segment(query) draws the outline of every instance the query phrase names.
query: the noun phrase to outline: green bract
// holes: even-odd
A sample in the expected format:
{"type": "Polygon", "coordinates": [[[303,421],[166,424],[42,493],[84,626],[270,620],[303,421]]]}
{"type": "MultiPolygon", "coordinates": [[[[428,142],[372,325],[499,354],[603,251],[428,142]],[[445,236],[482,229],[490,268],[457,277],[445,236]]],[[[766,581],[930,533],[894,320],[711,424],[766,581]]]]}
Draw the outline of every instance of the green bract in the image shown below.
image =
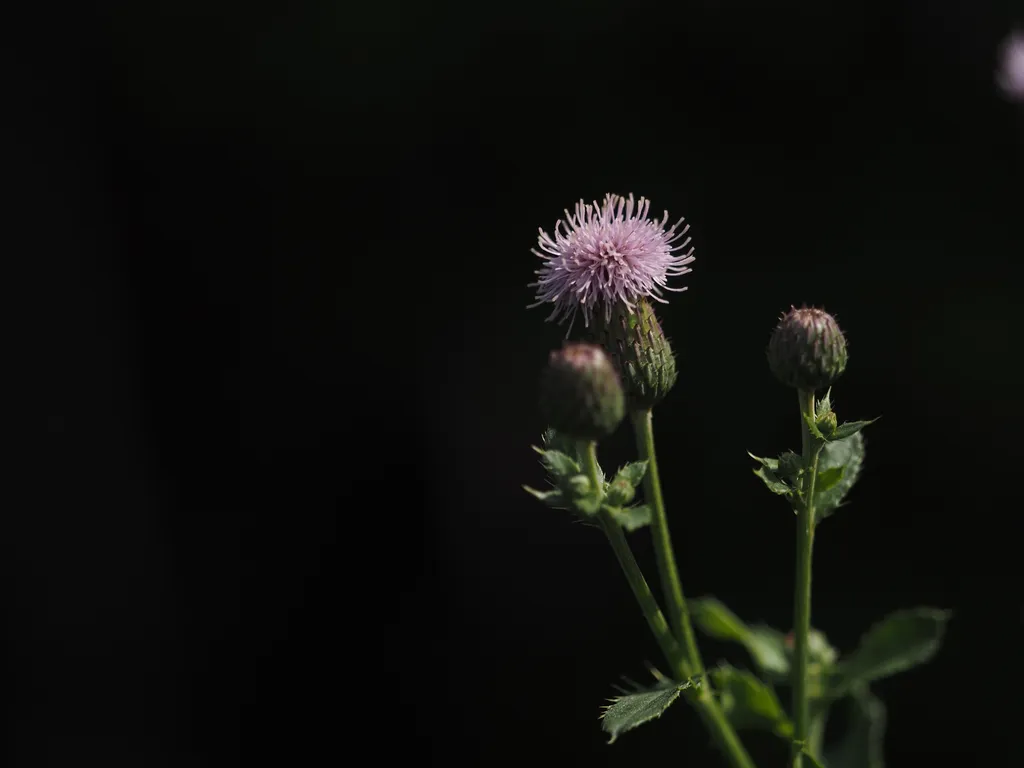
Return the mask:
{"type": "Polygon", "coordinates": [[[651,408],[661,402],[673,387],[677,379],[675,356],[649,301],[642,299],[637,302],[632,310],[620,303],[612,311],[610,319],[602,317],[594,318],[593,337],[606,351],[620,375],[630,408],[635,410],[651,408]]]}

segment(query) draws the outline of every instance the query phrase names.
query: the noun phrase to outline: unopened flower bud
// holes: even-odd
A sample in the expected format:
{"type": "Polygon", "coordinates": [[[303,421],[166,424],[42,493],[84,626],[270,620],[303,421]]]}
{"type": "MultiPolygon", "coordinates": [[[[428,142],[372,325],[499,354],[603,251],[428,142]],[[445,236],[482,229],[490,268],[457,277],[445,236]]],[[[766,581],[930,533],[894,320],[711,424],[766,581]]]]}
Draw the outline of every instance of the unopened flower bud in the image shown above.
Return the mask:
{"type": "Polygon", "coordinates": [[[610,360],[600,347],[592,344],[572,343],[550,353],[548,364],[541,377],[540,410],[545,421],[559,433],[576,440],[598,440],[610,435],[624,418],[625,406],[623,390],[618,376],[610,360]]]}
{"type": "Polygon", "coordinates": [[[817,420],[816,425],[821,433],[827,438],[833,437],[838,427],[837,414],[830,409],[817,420]]]}
{"type": "Polygon", "coordinates": [[[612,309],[608,318],[598,318],[593,327],[596,338],[611,358],[621,378],[630,409],[648,409],[661,402],[677,381],[677,372],[675,356],[650,303],[645,299],[639,299],[631,310],[620,302],[612,309]]]}
{"type": "Polygon", "coordinates": [[[847,360],[846,341],[834,318],[824,310],[804,307],[799,309],[793,308],[781,318],[771,337],[767,352],[768,362],[773,374],[783,383],[792,387],[812,392],[829,386],[843,373],[847,360]]]}

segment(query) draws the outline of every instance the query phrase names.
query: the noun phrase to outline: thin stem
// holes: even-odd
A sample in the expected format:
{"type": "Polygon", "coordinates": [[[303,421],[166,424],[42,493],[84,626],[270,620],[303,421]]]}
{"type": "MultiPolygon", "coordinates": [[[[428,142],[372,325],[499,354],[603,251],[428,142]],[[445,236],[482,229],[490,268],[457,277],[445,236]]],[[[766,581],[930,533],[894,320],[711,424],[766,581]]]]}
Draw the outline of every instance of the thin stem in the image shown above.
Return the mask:
{"type": "Polygon", "coordinates": [[[657,565],[674,632],[683,645],[688,672],[687,676],[703,677],[705,672],[694,633],[674,556],[661,487],[653,434],[652,411],[648,409],[634,412],[632,418],[640,458],[649,462],[643,481],[646,499],[652,508],[651,526],[657,565]]]}
{"type": "MultiPolygon", "coordinates": [[[[651,630],[674,674],[681,673],[682,652],[632,552],[621,528],[606,510],[599,512],[599,522],[608,539],[613,551],[651,630]]],[[[593,487],[600,490],[601,485],[596,454],[596,443],[592,441],[580,445],[580,450],[586,471],[593,487]]]]}
{"type": "MultiPolygon", "coordinates": [[[[794,741],[809,748],[808,742],[810,721],[808,698],[808,646],[811,621],[811,583],[814,522],[814,496],[821,443],[811,435],[806,417],[814,418],[815,400],[813,391],[798,390],[801,419],[802,453],[805,470],[803,477],[801,499],[797,507],[796,571],[794,593],[794,662],[792,674],[794,725],[794,741]]],[[[800,748],[795,745],[792,756],[792,768],[803,768],[803,761],[800,748]]]]}
{"type": "Polygon", "coordinates": [[[648,409],[634,412],[632,418],[640,458],[649,462],[644,481],[646,499],[652,508],[652,528],[657,563],[665,595],[675,629],[683,643],[684,658],[681,671],[688,678],[699,678],[699,693],[693,700],[702,719],[733,768],[755,768],[753,761],[745,749],[736,732],[722,710],[710,686],[699,650],[682,587],[672,547],[657,461],[653,434],[652,411],[648,409]]]}

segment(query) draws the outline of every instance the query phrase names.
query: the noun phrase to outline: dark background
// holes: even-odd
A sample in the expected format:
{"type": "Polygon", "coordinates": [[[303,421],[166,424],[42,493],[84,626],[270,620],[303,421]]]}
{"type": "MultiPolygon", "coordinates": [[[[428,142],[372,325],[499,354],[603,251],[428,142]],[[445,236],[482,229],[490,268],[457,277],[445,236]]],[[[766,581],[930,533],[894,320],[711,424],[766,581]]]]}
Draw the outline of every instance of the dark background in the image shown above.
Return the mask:
{"type": "MultiPolygon", "coordinates": [[[[519,485],[543,485],[534,384],[541,364],[564,333],[529,304],[536,235],[578,199],[632,192],[689,221],[698,260],[661,318],[679,353],[682,380],[655,415],[659,453],[685,590],[718,596],[744,618],[788,628],[791,617],[793,518],[752,476],[746,450],[768,456],[799,444],[795,398],[769,376],[762,352],[779,311],[807,301],[835,313],[848,335],[852,362],[834,392],[841,419],[884,417],[870,429],[866,473],[846,507],[818,531],[813,622],[844,652],[885,612],[922,603],[955,610],[945,646],[935,662],[876,686],[889,707],[888,758],[896,768],[945,754],[968,766],[1016,761],[1020,668],[1016,403],[1024,116],[994,88],[997,44],[1023,16],[1006,2],[691,3],[301,4],[146,3],[135,6],[30,9],[8,23],[7,267],[11,445],[5,541],[10,765],[235,766],[414,760],[443,765],[718,763],[695,716],[684,707],[607,747],[596,716],[622,674],[639,679],[658,653],[603,539],[529,499],[519,485]]],[[[607,468],[632,457],[625,428],[601,450],[607,468]]],[[[768,766],[783,758],[771,736],[750,735],[751,749],[768,766]]],[[[705,659],[745,661],[730,648],[705,643],[705,659]]],[[[635,535],[637,552],[651,569],[646,536],[635,535]]]]}

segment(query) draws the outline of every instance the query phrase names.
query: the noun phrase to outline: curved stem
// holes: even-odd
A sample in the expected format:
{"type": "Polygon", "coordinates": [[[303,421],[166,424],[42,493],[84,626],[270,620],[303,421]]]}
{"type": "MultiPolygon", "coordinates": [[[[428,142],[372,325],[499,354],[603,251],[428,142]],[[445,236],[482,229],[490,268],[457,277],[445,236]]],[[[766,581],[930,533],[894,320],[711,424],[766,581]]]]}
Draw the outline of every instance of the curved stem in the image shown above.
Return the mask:
{"type": "Polygon", "coordinates": [[[657,563],[674,628],[683,644],[684,658],[681,667],[687,678],[700,678],[699,692],[693,701],[702,719],[733,768],[755,768],[753,761],[745,749],[736,732],[722,710],[710,686],[696,640],[672,548],[654,443],[652,411],[648,409],[634,412],[632,418],[640,458],[649,461],[644,478],[645,497],[652,508],[652,527],[657,563]]]}
{"type": "MultiPolygon", "coordinates": [[[[815,401],[814,392],[798,390],[802,431],[802,453],[804,469],[801,499],[797,506],[796,569],[794,593],[794,662],[792,672],[794,740],[810,748],[808,741],[810,726],[808,698],[808,648],[811,619],[811,583],[814,522],[814,496],[821,442],[812,436],[805,417],[814,418],[815,401]]],[[[802,768],[803,760],[799,747],[794,747],[792,757],[792,768],[802,768]]]]}
{"type": "MultiPolygon", "coordinates": [[[[678,675],[683,656],[680,648],[632,552],[621,528],[606,510],[601,510],[598,516],[601,527],[607,537],[622,570],[651,630],[674,674],[678,675]]],[[[601,485],[596,454],[596,443],[591,441],[580,445],[580,453],[583,459],[584,466],[593,488],[600,490],[601,485]]]]}

